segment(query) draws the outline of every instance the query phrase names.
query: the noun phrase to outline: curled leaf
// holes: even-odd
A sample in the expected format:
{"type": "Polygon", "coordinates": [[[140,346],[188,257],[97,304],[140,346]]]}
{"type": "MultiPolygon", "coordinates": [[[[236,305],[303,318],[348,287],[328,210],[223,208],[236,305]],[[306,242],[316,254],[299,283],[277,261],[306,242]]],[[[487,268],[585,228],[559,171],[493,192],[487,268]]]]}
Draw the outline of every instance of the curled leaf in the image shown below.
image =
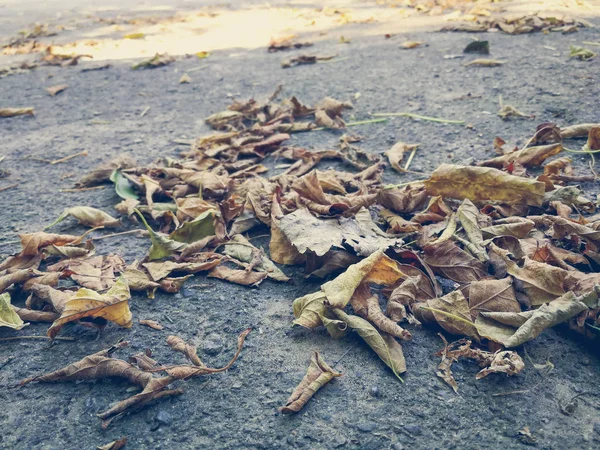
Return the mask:
{"type": "Polygon", "coordinates": [[[300,411],[319,389],[336,377],[342,376],[342,374],[335,371],[325,362],[318,352],[314,352],[309,367],[305,376],[288,399],[285,406],[279,409],[282,413],[287,414],[300,411]]]}
{"type": "Polygon", "coordinates": [[[0,327],[6,327],[18,330],[29,324],[24,323],[22,319],[13,308],[11,304],[11,299],[10,294],[4,293],[0,295],[0,327]]]}

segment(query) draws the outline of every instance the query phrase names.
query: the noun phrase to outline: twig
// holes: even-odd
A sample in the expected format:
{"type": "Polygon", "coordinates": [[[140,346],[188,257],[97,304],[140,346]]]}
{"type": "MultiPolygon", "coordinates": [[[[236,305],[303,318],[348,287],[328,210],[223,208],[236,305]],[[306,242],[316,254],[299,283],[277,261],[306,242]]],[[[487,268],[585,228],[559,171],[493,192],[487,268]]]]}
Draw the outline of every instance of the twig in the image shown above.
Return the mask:
{"type": "Polygon", "coordinates": [[[464,124],[466,121],[458,120],[453,120],[424,116],[416,114],[405,112],[399,113],[375,113],[370,115],[377,117],[407,117],[415,119],[425,120],[439,123],[458,124],[464,124]]]}
{"type": "Polygon", "coordinates": [[[583,44],[587,45],[600,46],[600,42],[584,41],[583,40],[583,44]]]}
{"type": "Polygon", "coordinates": [[[87,156],[88,154],[87,150],[85,150],[83,151],[66,157],[56,160],[50,161],[50,164],[53,165],[68,161],[69,160],[76,157],[81,156],[87,156]]]}
{"type": "Polygon", "coordinates": [[[58,192],[76,192],[89,191],[94,190],[103,189],[107,186],[104,185],[100,185],[102,186],[89,187],[83,188],[76,188],[62,189],[58,192]]]}
{"type": "Polygon", "coordinates": [[[337,364],[339,364],[342,359],[352,350],[358,345],[358,342],[355,342],[351,347],[342,354],[338,360],[333,363],[334,368],[337,364]]]}
{"type": "Polygon", "coordinates": [[[412,181],[404,183],[391,185],[387,185],[383,186],[383,188],[384,190],[397,188],[408,186],[412,184],[418,183],[422,183],[428,180],[414,180],[416,181],[412,181]]]}
{"type": "Polygon", "coordinates": [[[0,369],[1,369],[5,366],[16,357],[12,356],[8,356],[5,360],[0,363],[0,369]]]}
{"type": "MultiPolygon", "coordinates": [[[[387,122],[388,119],[383,118],[385,119],[376,119],[360,121],[346,123],[344,127],[349,127],[368,124],[387,122]]],[[[313,131],[320,131],[328,129],[330,129],[326,127],[320,127],[310,130],[313,131]]]]}
{"type": "MultiPolygon", "coordinates": [[[[0,342],[16,340],[25,339],[34,339],[51,340],[50,338],[46,336],[37,336],[34,335],[30,336],[16,336],[10,337],[0,338],[0,342]]],[[[75,341],[76,339],[75,338],[65,337],[56,337],[52,340],[71,341],[75,341]]]]}
{"type": "Polygon", "coordinates": [[[411,152],[404,168],[405,171],[408,171],[410,165],[416,153],[418,147],[416,145],[412,150],[411,152]]]}
{"type": "Polygon", "coordinates": [[[140,229],[136,229],[134,230],[130,230],[122,232],[114,233],[111,234],[94,237],[91,238],[92,241],[100,240],[115,237],[132,234],[139,233],[143,233],[147,231],[145,230],[140,229]]]}
{"type": "Polygon", "coordinates": [[[150,106],[148,106],[141,112],[140,117],[144,117],[149,110],[150,108],[150,106]]]}
{"type": "Polygon", "coordinates": [[[189,73],[203,69],[209,67],[209,65],[202,65],[204,66],[199,66],[188,70],[185,72],[189,73]]]}
{"type": "Polygon", "coordinates": [[[321,64],[328,63],[334,63],[344,61],[349,59],[349,57],[343,57],[336,59],[325,60],[319,61],[320,60],[316,61],[321,64]]]}
{"type": "Polygon", "coordinates": [[[0,192],[8,190],[18,186],[19,183],[14,183],[14,184],[4,187],[0,188],[0,192]]]}

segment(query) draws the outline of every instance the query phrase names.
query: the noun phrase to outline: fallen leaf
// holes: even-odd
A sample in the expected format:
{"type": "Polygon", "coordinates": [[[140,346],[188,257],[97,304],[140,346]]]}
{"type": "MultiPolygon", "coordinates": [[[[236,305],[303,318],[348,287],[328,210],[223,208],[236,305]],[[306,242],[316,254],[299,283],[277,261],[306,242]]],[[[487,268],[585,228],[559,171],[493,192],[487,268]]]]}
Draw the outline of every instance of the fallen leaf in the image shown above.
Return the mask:
{"type": "Polygon", "coordinates": [[[427,45],[423,42],[419,41],[406,41],[400,44],[401,49],[402,48],[407,49],[411,49],[425,45],[427,45]]]}
{"type": "Polygon", "coordinates": [[[65,308],[62,312],[60,317],[54,322],[47,332],[48,336],[52,339],[57,335],[60,330],[66,323],[86,317],[100,317],[126,328],[132,327],[132,316],[128,304],[130,297],[129,287],[123,277],[116,282],[112,288],[105,293],[101,294],[86,288],[79,289],[71,299],[67,301],[65,308]]]}
{"type": "Polygon", "coordinates": [[[127,442],[127,437],[123,437],[119,439],[111,442],[107,444],[100,446],[97,447],[97,450],[119,450],[123,448],[126,444],[127,442]]]}
{"type": "Polygon", "coordinates": [[[451,292],[445,296],[428,300],[424,302],[419,302],[412,305],[412,312],[419,321],[423,323],[427,323],[436,322],[445,330],[452,334],[465,335],[473,338],[479,341],[479,335],[471,316],[468,303],[461,290],[451,292]]]}
{"type": "Polygon", "coordinates": [[[54,97],[55,96],[59,93],[63,92],[64,90],[68,88],[68,85],[64,84],[63,85],[59,85],[51,87],[50,87],[46,89],[50,96],[54,97]]]}
{"type": "Polygon", "coordinates": [[[193,365],[201,367],[206,367],[202,362],[198,356],[196,347],[186,343],[183,339],[177,336],[171,335],[167,339],[167,343],[172,350],[183,354],[193,365]]]}
{"type": "Polygon", "coordinates": [[[78,220],[81,225],[87,226],[92,228],[101,227],[117,227],[121,226],[121,222],[119,220],[100,210],[92,207],[84,206],[75,206],[77,207],[67,208],[63,212],[52,224],[48,225],[45,229],[47,229],[59,223],[70,216],[78,220]]]}
{"type": "Polygon", "coordinates": [[[407,153],[417,149],[420,144],[406,144],[402,142],[398,142],[389,150],[384,153],[388,158],[390,163],[395,170],[401,173],[407,172],[401,167],[400,164],[402,162],[404,153],[407,153]]]}
{"type": "Polygon", "coordinates": [[[245,263],[251,263],[255,260],[258,262],[252,267],[259,272],[266,272],[268,277],[275,280],[285,282],[289,281],[289,278],[267,257],[263,250],[255,247],[246,239],[240,235],[235,235],[229,243],[225,245],[224,250],[225,254],[229,256],[245,263]]]}
{"type": "Polygon", "coordinates": [[[150,227],[141,213],[136,209],[135,211],[141,219],[149,234],[152,244],[150,248],[148,257],[150,261],[164,258],[173,255],[173,254],[186,248],[187,244],[183,242],[178,242],[161,233],[157,233],[150,227]]]}
{"type": "Polygon", "coordinates": [[[486,41],[474,41],[470,43],[464,48],[463,53],[469,53],[484,54],[486,55],[490,53],[489,47],[489,43],[486,39],[486,41]]]}
{"type": "Polygon", "coordinates": [[[378,331],[367,321],[360,317],[348,314],[337,308],[333,308],[332,311],[338,319],[344,322],[346,326],[357,332],[357,333],[373,350],[386,365],[391,368],[396,377],[401,380],[400,375],[406,371],[406,365],[401,345],[391,336],[378,331]]]}
{"type": "Polygon", "coordinates": [[[448,240],[440,243],[430,244],[424,247],[425,256],[424,261],[432,268],[435,273],[459,283],[467,283],[478,280],[487,275],[484,264],[463,250],[452,242],[448,240]]]}
{"type": "Polygon", "coordinates": [[[442,164],[432,174],[429,179],[425,181],[425,186],[430,195],[440,195],[446,197],[461,199],[467,198],[475,202],[492,201],[502,202],[510,205],[523,204],[534,206],[541,206],[543,202],[545,187],[544,183],[507,174],[499,170],[491,168],[476,167],[442,164]]]}
{"type": "Polygon", "coordinates": [[[487,67],[494,67],[502,65],[507,61],[503,61],[491,59],[479,58],[481,59],[476,59],[462,65],[466,67],[470,66],[487,67]]]}
{"type": "Polygon", "coordinates": [[[160,330],[164,329],[164,327],[160,325],[157,321],[145,319],[142,319],[138,322],[142,325],[144,325],[149,327],[155,330],[160,330]]]}
{"type": "Polygon", "coordinates": [[[257,286],[268,276],[267,272],[257,272],[242,270],[232,269],[226,266],[220,265],[211,270],[207,276],[210,277],[222,279],[234,283],[246,286],[257,286]]]}
{"type": "Polygon", "coordinates": [[[0,296],[0,327],[6,327],[18,330],[29,324],[24,323],[20,316],[13,310],[11,303],[11,298],[9,293],[2,293],[0,296]]]}
{"type": "Polygon", "coordinates": [[[580,46],[571,46],[569,55],[571,58],[575,58],[583,61],[587,61],[593,59],[597,54],[590,50],[580,46]]]}
{"type": "Polygon", "coordinates": [[[301,382],[288,399],[285,406],[279,409],[282,413],[287,414],[300,411],[319,389],[336,377],[342,376],[342,374],[335,371],[324,361],[318,352],[315,352],[311,358],[311,362],[306,374],[301,382]]]}
{"type": "MultiPolygon", "coordinates": [[[[125,200],[131,199],[134,200],[138,200],[139,197],[136,192],[135,192],[131,183],[118,169],[115,169],[110,172],[109,179],[115,184],[115,191],[119,197],[125,200]]],[[[82,183],[81,179],[79,183],[82,183]]]]}
{"type": "Polygon", "coordinates": [[[469,297],[468,302],[471,316],[474,320],[481,312],[521,312],[521,308],[519,302],[517,301],[511,279],[509,277],[499,280],[484,280],[471,282],[469,289],[469,297]]]}
{"type": "Polygon", "coordinates": [[[136,33],[131,33],[124,36],[122,37],[125,39],[130,39],[134,40],[139,39],[143,39],[145,36],[145,34],[140,32],[136,33]]]}
{"type": "Polygon", "coordinates": [[[165,53],[163,54],[156,53],[155,56],[147,60],[145,60],[133,65],[132,68],[133,70],[144,69],[148,69],[160,67],[170,64],[175,61],[175,58],[165,53]]]}
{"type": "Polygon", "coordinates": [[[81,286],[98,291],[107,289],[111,287],[115,284],[116,274],[121,273],[125,270],[125,262],[119,255],[109,254],[109,255],[85,257],[85,258],[66,259],[47,267],[48,272],[59,272],[62,277],[70,277],[81,286]]]}
{"type": "Polygon", "coordinates": [[[186,73],[184,73],[181,77],[179,81],[180,84],[189,83],[193,82],[192,81],[191,77],[186,73]]]}
{"type": "Polygon", "coordinates": [[[19,116],[23,115],[34,116],[35,114],[33,107],[26,107],[24,108],[0,108],[0,118],[5,118],[19,116]]]}
{"type": "Polygon", "coordinates": [[[200,51],[195,54],[198,59],[204,59],[208,58],[211,54],[210,52],[204,51],[200,51]]]}

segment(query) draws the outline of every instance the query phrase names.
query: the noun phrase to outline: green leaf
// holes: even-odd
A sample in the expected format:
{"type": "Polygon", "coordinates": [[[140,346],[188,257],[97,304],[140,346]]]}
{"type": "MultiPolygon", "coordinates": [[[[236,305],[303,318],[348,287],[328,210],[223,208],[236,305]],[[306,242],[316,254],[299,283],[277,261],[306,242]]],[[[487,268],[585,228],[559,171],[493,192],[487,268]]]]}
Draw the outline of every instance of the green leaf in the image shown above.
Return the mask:
{"type": "Polygon", "coordinates": [[[149,261],[160,259],[171,256],[176,252],[183,250],[188,245],[185,243],[179,242],[169,239],[169,237],[161,233],[156,233],[149,225],[139,210],[135,209],[134,210],[138,216],[139,216],[149,233],[152,245],[149,251],[149,261]]]}
{"type": "Polygon", "coordinates": [[[110,176],[110,180],[115,184],[115,190],[118,196],[123,199],[134,199],[138,201],[139,197],[134,190],[132,185],[128,179],[122,175],[119,170],[114,170],[110,176]]]}
{"type": "Polygon", "coordinates": [[[177,242],[192,243],[215,234],[215,227],[214,220],[216,212],[214,209],[205,211],[192,221],[186,222],[177,229],[172,232],[169,236],[169,238],[177,242]]]}

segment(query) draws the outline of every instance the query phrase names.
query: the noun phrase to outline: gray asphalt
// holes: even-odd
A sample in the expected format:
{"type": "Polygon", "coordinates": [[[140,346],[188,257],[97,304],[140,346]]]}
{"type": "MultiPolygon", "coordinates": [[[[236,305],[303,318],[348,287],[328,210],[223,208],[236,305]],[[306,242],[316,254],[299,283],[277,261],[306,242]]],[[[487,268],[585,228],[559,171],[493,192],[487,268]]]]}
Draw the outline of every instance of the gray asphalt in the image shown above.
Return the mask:
{"type": "MultiPolygon", "coordinates": [[[[528,425],[540,449],[600,448],[600,422],[598,398],[582,396],[572,416],[561,415],[559,404],[579,393],[600,392],[600,363],[597,343],[590,345],[564,328],[552,329],[527,345],[526,371],[513,378],[493,375],[476,382],[477,365],[459,361],[453,368],[461,393],[456,395],[434,375],[439,359],[432,355],[443,346],[435,328],[412,329],[414,340],[404,346],[408,368],[403,385],[357,337],[333,342],[325,331],[291,330],[293,298],[318,290],[318,283],[305,281],[300,269],[283,267],[296,284],[265,282],[256,290],[197,276],[191,284],[210,283],[213,287],[188,287],[176,295],[160,294],[152,301],[136,295],[131,302],[134,319],[155,319],[167,327],[163,332],[136,325],[129,331],[110,325],[99,335],[78,326],[66,326],[60,335],[75,337],[76,342],[58,342],[48,349],[43,341],[13,341],[0,343],[0,363],[13,356],[0,370],[0,449],[89,449],[126,435],[133,449],[178,448],[445,449],[524,448],[516,433],[528,425]],[[56,369],[125,338],[132,346],[120,352],[123,358],[150,347],[162,362],[173,358],[164,341],[169,333],[197,343],[206,362],[217,367],[231,357],[237,334],[248,326],[254,327],[240,358],[229,372],[184,383],[185,394],[152,405],[101,430],[96,414],[127,395],[128,384],[115,380],[92,383],[36,384],[13,389],[22,378],[56,369]],[[345,374],[322,389],[300,414],[289,417],[276,412],[306,371],[311,352],[317,349],[330,364],[350,350],[335,367],[345,374]],[[530,362],[542,364],[549,360],[556,368],[544,377],[530,362]]],[[[36,116],[0,120],[0,169],[12,171],[10,177],[0,180],[0,188],[18,182],[18,186],[0,193],[0,258],[18,251],[18,245],[4,243],[16,240],[18,233],[38,231],[53,220],[66,206],[89,205],[111,212],[118,199],[110,187],[90,192],[63,193],[75,179],[101,162],[126,152],[143,164],[162,156],[176,156],[183,148],[172,141],[192,138],[209,132],[202,119],[228,106],[230,94],[263,99],[280,83],[285,85],[284,95],[296,95],[307,104],[328,95],[341,100],[352,99],[356,108],[344,116],[350,120],[369,119],[369,113],[401,111],[467,121],[469,127],[395,118],[386,123],[361,126],[351,129],[365,138],[360,147],[381,154],[398,140],[422,143],[411,168],[426,175],[443,162],[459,163],[471,157],[481,160],[493,155],[492,141],[495,136],[522,145],[541,122],[554,121],[561,125],[600,121],[598,106],[600,57],[588,63],[568,59],[568,46],[585,41],[600,41],[599,29],[587,29],[568,35],[556,33],[509,36],[497,33],[411,33],[407,38],[428,42],[428,47],[404,51],[397,46],[408,36],[362,36],[345,45],[327,39],[312,49],[319,53],[338,53],[343,61],[284,69],[279,65],[284,54],[234,48],[215,52],[206,61],[207,68],[191,72],[192,84],[178,84],[182,73],[199,65],[198,60],[182,58],[168,67],[132,72],[129,62],[114,61],[108,70],[82,73],[81,67],[44,68],[0,79],[0,107],[35,106],[36,116]],[[464,59],[444,59],[443,55],[460,54],[473,37],[490,40],[493,58],[508,61],[498,68],[463,68],[464,59]],[[497,116],[498,96],[536,118],[504,121],[497,116]],[[32,155],[52,160],[84,150],[90,155],[52,166],[26,158],[32,155]],[[70,87],[54,98],[44,88],[65,83],[70,87]]],[[[98,242],[98,254],[116,252],[130,262],[147,254],[148,240],[129,236],[98,242]]],[[[292,144],[318,149],[335,147],[341,133],[324,131],[293,136],[292,144]]],[[[0,328],[0,336],[44,334],[47,326],[34,323],[18,333],[0,328]]],[[[65,221],[54,232],[77,233],[85,230],[65,221]]],[[[587,174],[587,159],[575,155],[576,171],[587,174]]],[[[402,176],[386,173],[389,182],[410,181],[419,175],[402,176]]],[[[588,197],[596,199],[597,184],[582,185],[588,197]]],[[[268,248],[266,239],[254,241],[268,248]]]]}

